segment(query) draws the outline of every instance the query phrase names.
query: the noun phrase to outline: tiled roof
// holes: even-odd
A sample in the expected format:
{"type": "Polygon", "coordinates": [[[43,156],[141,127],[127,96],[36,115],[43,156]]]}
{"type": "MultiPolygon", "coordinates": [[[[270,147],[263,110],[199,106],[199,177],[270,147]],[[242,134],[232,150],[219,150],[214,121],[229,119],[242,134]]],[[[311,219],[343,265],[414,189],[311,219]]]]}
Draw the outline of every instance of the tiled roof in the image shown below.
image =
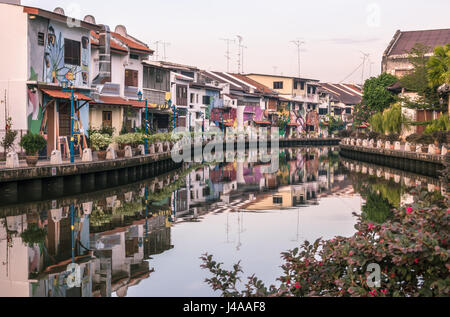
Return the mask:
{"type": "Polygon", "coordinates": [[[432,53],[435,47],[441,45],[441,46],[450,43],[450,29],[439,29],[437,30],[407,31],[405,32],[398,31],[394,36],[393,40],[389,46],[386,52],[386,56],[396,55],[400,55],[407,54],[414,47],[416,43],[421,43],[429,47],[429,53],[432,53]]]}
{"type": "Polygon", "coordinates": [[[115,32],[111,32],[111,35],[115,37],[117,39],[124,43],[132,50],[136,50],[145,52],[149,54],[153,54],[154,51],[149,48],[145,45],[141,43],[131,39],[129,37],[125,37],[115,32]]]}
{"type": "Polygon", "coordinates": [[[246,82],[251,85],[255,87],[262,93],[267,94],[278,95],[278,93],[277,92],[262,84],[246,76],[239,74],[231,74],[235,77],[236,77],[241,80],[246,82]]]}
{"type": "MultiPolygon", "coordinates": [[[[58,99],[71,99],[71,94],[72,93],[59,90],[47,89],[42,89],[43,92],[52,97],[58,99]]],[[[76,96],[78,100],[87,101],[91,101],[91,98],[88,97],[83,94],[78,92],[74,92],[74,96],[76,96]]]]}
{"type": "Polygon", "coordinates": [[[361,90],[357,86],[349,84],[341,84],[321,83],[321,88],[325,91],[331,95],[332,99],[347,105],[354,105],[359,104],[362,100],[362,95],[361,90]]]}
{"type": "MultiPolygon", "coordinates": [[[[116,41],[112,38],[111,37],[110,44],[111,48],[122,52],[128,52],[127,48],[124,47],[115,42],[116,41]]],[[[93,31],[91,31],[91,36],[92,36],[91,40],[91,44],[94,45],[99,45],[99,39],[100,35],[97,33],[93,31]]]]}

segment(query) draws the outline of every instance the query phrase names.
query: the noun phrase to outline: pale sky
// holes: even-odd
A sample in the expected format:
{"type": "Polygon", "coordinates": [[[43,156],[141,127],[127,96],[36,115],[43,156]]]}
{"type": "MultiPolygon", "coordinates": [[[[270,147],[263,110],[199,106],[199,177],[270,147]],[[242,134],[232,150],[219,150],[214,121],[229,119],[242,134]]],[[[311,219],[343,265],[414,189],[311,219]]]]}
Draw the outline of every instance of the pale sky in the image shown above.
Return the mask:
{"type": "MultiPolygon", "coordinates": [[[[361,83],[362,67],[353,74],[349,76],[363,61],[361,51],[370,55],[370,61],[365,64],[364,77],[380,74],[382,54],[398,28],[403,31],[429,29],[450,28],[450,0],[444,0],[307,0],[163,0],[94,0],[22,0],[22,4],[53,10],[56,6],[64,7],[66,15],[82,19],[87,14],[94,15],[98,24],[108,24],[113,31],[117,24],[126,25],[129,34],[147,43],[152,49],[156,49],[155,41],[164,41],[170,43],[166,49],[166,59],[170,61],[194,66],[208,70],[226,71],[226,44],[221,38],[237,39],[235,35],[241,35],[245,46],[244,63],[244,72],[298,75],[297,49],[292,40],[300,39],[305,42],[301,54],[301,76],[337,83],[347,78],[346,82],[361,83]]],[[[233,44],[231,50],[230,72],[237,72],[237,45],[233,44]]],[[[160,60],[162,57],[162,46],[160,45],[160,60]]]]}

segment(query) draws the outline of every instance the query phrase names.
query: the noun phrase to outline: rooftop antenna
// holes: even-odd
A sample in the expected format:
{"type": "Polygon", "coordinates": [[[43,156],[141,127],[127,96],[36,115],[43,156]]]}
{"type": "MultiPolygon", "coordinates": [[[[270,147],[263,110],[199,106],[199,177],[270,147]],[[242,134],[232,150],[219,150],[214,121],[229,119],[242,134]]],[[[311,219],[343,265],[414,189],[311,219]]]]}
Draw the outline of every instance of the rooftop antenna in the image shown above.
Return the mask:
{"type": "Polygon", "coordinates": [[[243,37],[239,35],[237,35],[239,45],[238,43],[238,74],[241,74],[241,58],[242,54],[241,51],[242,47],[243,37]]]}
{"type": "Polygon", "coordinates": [[[227,61],[227,72],[229,72],[229,64],[231,59],[230,52],[230,43],[235,43],[235,40],[233,39],[221,39],[219,40],[226,41],[227,43],[227,49],[225,57],[226,57],[227,61]]]}
{"type": "Polygon", "coordinates": [[[168,60],[166,58],[166,47],[171,45],[171,43],[167,42],[161,41],[161,43],[163,46],[163,59],[164,61],[168,60]]]}
{"type": "Polygon", "coordinates": [[[157,41],[155,42],[156,46],[156,54],[153,56],[155,56],[155,60],[158,61],[159,59],[159,44],[163,41],[157,41]]]}
{"type": "Polygon", "coordinates": [[[245,49],[249,48],[245,46],[241,46],[242,52],[242,73],[244,73],[244,49],[245,49]]]}
{"type": "Polygon", "coordinates": [[[361,83],[362,87],[364,84],[364,78],[365,64],[367,59],[369,59],[370,55],[370,54],[362,52],[363,51],[360,51],[363,56],[362,74],[361,83]]]}
{"type": "Polygon", "coordinates": [[[305,42],[300,40],[301,39],[299,39],[290,42],[297,46],[298,60],[298,78],[301,78],[301,46],[305,44],[305,42]]]}

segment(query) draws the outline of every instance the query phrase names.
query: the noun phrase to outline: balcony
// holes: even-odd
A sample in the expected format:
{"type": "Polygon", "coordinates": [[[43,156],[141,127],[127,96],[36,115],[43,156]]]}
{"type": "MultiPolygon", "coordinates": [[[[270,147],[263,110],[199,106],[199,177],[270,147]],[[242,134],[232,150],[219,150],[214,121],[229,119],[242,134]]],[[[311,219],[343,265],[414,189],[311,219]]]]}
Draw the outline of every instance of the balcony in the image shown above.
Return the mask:
{"type": "Polygon", "coordinates": [[[308,95],[301,95],[293,96],[293,99],[296,101],[306,103],[314,103],[318,104],[320,101],[319,95],[317,94],[310,94],[308,95]]]}

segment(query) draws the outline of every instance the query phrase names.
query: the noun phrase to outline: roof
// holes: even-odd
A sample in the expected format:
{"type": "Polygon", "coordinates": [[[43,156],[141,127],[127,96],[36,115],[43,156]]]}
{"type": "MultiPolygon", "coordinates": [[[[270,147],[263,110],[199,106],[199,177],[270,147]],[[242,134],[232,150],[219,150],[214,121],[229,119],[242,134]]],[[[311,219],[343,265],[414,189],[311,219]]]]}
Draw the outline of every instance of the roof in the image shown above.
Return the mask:
{"type": "Polygon", "coordinates": [[[436,30],[406,31],[402,31],[398,30],[395,34],[391,42],[387,48],[384,54],[385,56],[400,55],[408,54],[411,50],[417,43],[421,43],[429,47],[428,53],[432,53],[435,47],[444,45],[450,42],[450,29],[438,29],[436,30]]]}
{"type": "Polygon", "coordinates": [[[189,85],[190,87],[196,89],[194,88],[203,89],[214,90],[221,91],[222,89],[218,87],[212,86],[207,85],[199,82],[194,82],[189,85]]]}
{"type": "MultiPolygon", "coordinates": [[[[97,101],[92,102],[92,104],[102,105],[103,104],[109,105],[126,106],[140,108],[144,108],[145,106],[145,101],[133,100],[128,100],[118,96],[105,96],[101,95],[97,101]]],[[[148,108],[155,108],[155,106],[152,106],[149,102],[148,104],[148,108]]]]}
{"type": "MultiPolygon", "coordinates": [[[[110,45],[111,49],[122,52],[127,53],[128,53],[128,49],[125,47],[124,47],[117,43],[113,36],[111,36],[110,45]]],[[[97,46],[99,45],[99,41],[100,35],[94,31],[91,31],[91,45],[95,45],[97,46]]]]}
{"type": "Polygon", "coordinates": [[[171,62],[163,61],[156,61],[151,63],[154,65],[169,69],[173,69],[185,71],[197,71],[199,70],[197,67],[186,65],[179,64],[171,62]]]}
{"type": "MultiPolygon", "coordinates": [[[[52,97],[58,99],[71,99],[71,93],[66,91],[50,89],[42,89],[43,92],[52,97]]],[[[92,99],[88,97],[83,94],[78,92],[74,92],[74,96],[78,99],[77,100],[87,101],[91,101],[92,99]]]]}
{"type": "Polygon", "coordinates": [[[325,92],[329,93],[334,100],[342,103],[346,105],[355,105],[361,103],[362,99],[362,91],[357,86],[350,84],[339,84],[325,83],[321,83],[320,86],[325,92]]]}
{"type": "MultiPolygon", "coordinates": [[[[68,17],[64,15],[39,8],[27,6],[23,6],[23,12],[32,15],[34,15],[42,17],[53,20],[59,21],[65,23],[67,23],[68,19],[68,17]]],[[[73,19],[73,25],[78,25],[79,23],[79,26],[86,29],[95,30],[99,31],[101,28],[99,25],[93,24],[83,21],[75,19],[73,19]]],[[[21,5],[16,5],[19,6],[21,5]]]]}
{"type": "Polygon", "coordinates": [[[278,92],[277,92],[270,88],[246,76],[239,74],[231,74],[235,77],[243,81],[244,81],[253,86],[260,92],[264,94],[274,95],[278,95],[278,92]]]}
{"type": "Polygon", "coordinates": [[[273,124],[269,121],[255,121],[257,120],[253,121],[256,123],[254,124],[261,125],[269,125],[273,124]]]}
{"type": "Polygon", "coordinates": [[[252,76],[250,75],[260,76],[280,78],[299,79],[297,80],[306,81],[319,82],[320,80],[313,79],[300,77],[290,76],[279,75],[275,75],[256,73],[250,73],[245,75],[246,76],[252,76]]]}
{"type": "Polygon", "coordinates": [[[149,54],[153,54],[154,51],[150,49],[147,45],[129,36],[125,37],[115,32],[111,32],[111,35],[125,44],[131,49],[129,50],[137,51],[149,54]]]}

